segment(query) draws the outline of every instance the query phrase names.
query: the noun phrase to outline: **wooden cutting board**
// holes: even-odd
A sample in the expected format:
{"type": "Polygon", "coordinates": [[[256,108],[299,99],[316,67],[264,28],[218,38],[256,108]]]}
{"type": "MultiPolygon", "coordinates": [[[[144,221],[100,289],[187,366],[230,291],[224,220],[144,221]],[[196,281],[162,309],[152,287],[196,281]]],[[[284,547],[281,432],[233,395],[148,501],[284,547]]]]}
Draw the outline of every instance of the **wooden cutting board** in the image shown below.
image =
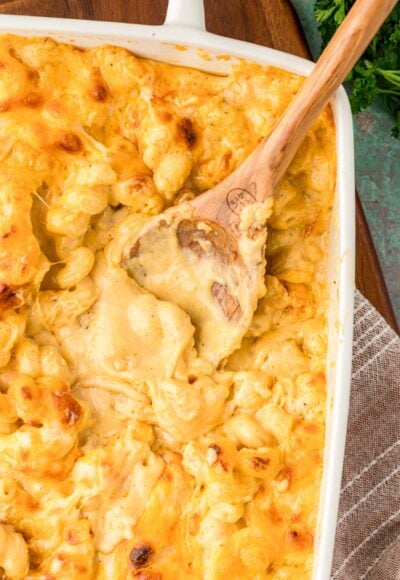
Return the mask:
{"type": "MultiPolygon", "coordinates": [[[[205,0],[207,30],[211,32],[271,47],[310,59],[310,54],[297,18],[288,0],[205,0]]],[[[165,17],[167,0],[0,0],[0,13],[80,18],[129,22],[145,24],[161,24],[165,17]]],[[[356,285],[386,319],[393,328],[398,330],[378,259],[359,199],[357,199],[357,223],[356,285]]]]}

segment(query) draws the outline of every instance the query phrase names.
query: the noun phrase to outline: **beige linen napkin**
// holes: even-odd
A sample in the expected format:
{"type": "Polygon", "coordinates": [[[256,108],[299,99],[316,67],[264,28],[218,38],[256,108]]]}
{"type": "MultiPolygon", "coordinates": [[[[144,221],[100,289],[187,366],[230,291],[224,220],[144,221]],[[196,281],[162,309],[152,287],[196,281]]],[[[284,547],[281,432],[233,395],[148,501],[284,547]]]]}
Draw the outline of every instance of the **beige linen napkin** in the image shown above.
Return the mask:
{"type": "Polygon", "coordinates": [[[400,338],[362,295],[357,290],[355,300],[355,321],[353,355],[352,387],[343,477],[331,580],[400,580],[400,338]]]}

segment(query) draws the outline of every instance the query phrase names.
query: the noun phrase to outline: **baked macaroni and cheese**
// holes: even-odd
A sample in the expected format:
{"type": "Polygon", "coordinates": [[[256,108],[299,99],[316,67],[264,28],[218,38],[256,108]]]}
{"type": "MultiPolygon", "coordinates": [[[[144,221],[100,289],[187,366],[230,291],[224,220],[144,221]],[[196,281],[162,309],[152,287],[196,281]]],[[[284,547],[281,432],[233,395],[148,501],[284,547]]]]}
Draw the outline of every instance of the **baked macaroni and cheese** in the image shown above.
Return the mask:
{"type": "MultiPolygon", "coordinates": [[[[76,580],[281,579],[301,580],[311,577],[324,441],[327,320],[326,260],[328,227],[336,174],[334,126],[330,109],[325,110],[310,131],[276,191],[268,223],[267,268],[258,307],[239,349],[217,355],[207,341],[214,339],[212,328],[203,333],[204,343],[200,348],[201,318],[193,320],[168,291],[164,300],[140,286],[129,274],[120,255],[128,234],[171,205],[177,206],[217,184],[244,160],[276,122],[302,83],[301,77],[284,71],[242,62],[227,77],[140,59],[122,48],[103,46],[85,51],[47,39],[1,36],[0,47],[0,577],[8,579],[76,580]]],[[[196,295],[186,286],[187,301],[196,304],[196,295]]]]}

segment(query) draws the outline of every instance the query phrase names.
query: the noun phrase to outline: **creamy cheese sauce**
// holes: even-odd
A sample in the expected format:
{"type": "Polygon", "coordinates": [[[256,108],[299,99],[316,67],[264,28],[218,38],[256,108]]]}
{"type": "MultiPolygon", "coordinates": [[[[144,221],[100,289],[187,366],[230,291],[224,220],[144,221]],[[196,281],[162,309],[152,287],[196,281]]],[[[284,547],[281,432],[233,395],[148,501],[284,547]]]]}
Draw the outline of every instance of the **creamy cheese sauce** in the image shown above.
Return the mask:
{"type": "Polygon", "coordinates": [[[189,204],[151,221],[144,229],[133,235],[127,248],[128,256],[125,262],[126,269],[139,285],[161,299],[177,305],[189,315],[195,328],[195,345],[199,356],[217,365],[239,347],[243,336],[247,332],[258,300],[265,293],[264,280],[265,263],[264,250],[266,231],[264,225],[271,210],[270,201],[252,205],[245,209],[239,229],[239,238],[232,236],[216,224],[195,217],[189,204]],[[249,227],[258,225],[262,227],[256,236],[249,236],[249,227]],[[134,256],[129,256],[129,250],[138,243],[138,249],[134,256]],[[229,245],[235,246],[230,250],[229,245]]]}

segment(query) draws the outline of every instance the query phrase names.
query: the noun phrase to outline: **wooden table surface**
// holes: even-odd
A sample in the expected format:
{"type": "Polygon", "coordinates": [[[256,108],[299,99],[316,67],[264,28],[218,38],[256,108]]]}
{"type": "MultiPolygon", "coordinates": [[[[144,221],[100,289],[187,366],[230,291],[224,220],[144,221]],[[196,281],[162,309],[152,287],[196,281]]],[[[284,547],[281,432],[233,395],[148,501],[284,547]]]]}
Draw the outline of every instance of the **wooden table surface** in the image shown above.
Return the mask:
{"type": "MultiPolygon", "coordinates": [[[[254,0],[247,2],[240,0],[205,0],[207,30],[215,33],[275,48],[310,59],[310,54],[296,16],[288,0],[254,0]]],[[[0,13],[95,19],[102,20],[121,21],[145,24],[161,24],[165,17],[167,0],[0,0],[0,13]]],[[[357,198],[356,285],[386,319],[392,327],[398,331],[397,326],[384,281],[382,273],[359,199],[357,198]]]]}

